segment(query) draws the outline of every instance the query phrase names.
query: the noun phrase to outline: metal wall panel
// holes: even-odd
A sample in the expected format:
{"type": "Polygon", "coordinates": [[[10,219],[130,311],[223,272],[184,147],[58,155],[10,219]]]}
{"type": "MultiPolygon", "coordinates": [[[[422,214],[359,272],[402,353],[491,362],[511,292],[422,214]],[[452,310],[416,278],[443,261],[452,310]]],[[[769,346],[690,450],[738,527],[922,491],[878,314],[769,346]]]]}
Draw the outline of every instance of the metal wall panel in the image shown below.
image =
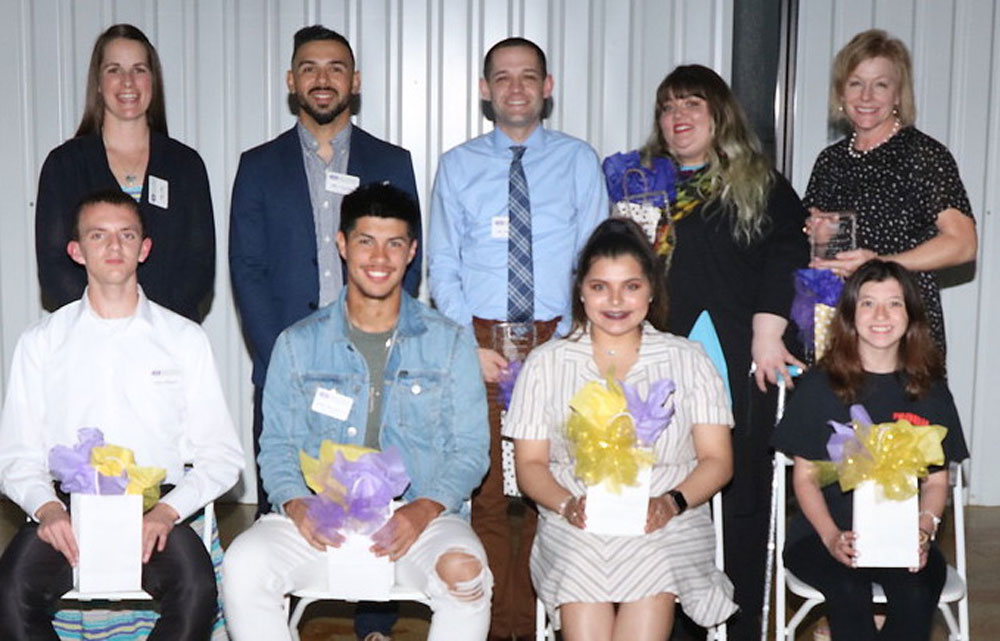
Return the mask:
{"type": "MultiPolygon", "coordinates": [[[[445,150],[491,128],[479,111],[478,80],[483,54],[493,42],[509,35],[525,35],[545,48],[555,80],[555,109],[547,125],[589,140],[604,155],[638,146],[651,130],[654,89],[664,75],[679,62],[699,62],[714,67],[728,78],[733,0],[260,0],[0,0],[0,82],[9,89],[0,96],[0,172],[6,189],[0,207],[0,356],[6,376],[17,337],[30,322],[41,317],[33,247],[34,202],[38,172],[47,152],[74,133],[82,110],[86,69],[94,39],[109,24],[130,21],[146,31],[162,57],[170,134],[201,152],[209,173],[215,210],[219,259],[215,301],[205,324],[213,345],[230,407],[241,428],[249,453],[251,396],[250,367],[233,304],[226,261],[229,197],[241,151],[270,139],[295,122],[287,109],[285,82],[294,31],[306,24],[321,22],[344,33],[353,43],[362,75],[362,106],[356,120],[361,127],[411,150],[422,204],[426,207],[438,157],[445,150]]],[[[237,495],[253,501],[252,484],[244,484],[237,495]]]]}
{"type": "Polygon", "coordinates": [[[1000,377],[990,365],[1000,362],[1000,341],[995,328],[1000,326],[1000,300],[998,296],[1000,231],[994,216],[1000,209],[995,177],[1000,174],[1000,108],[996,97],[1000,94],[1000,14],[993,0],[943,0],[936,2],[913,0],[811,0],[799,3],[799,33],[795,95],[793,167],[792,183],[803,194],[814,161],[820,150],[840,137],[827,128],[827,101],[831,62],[836,52],[858,32],[873,27],[884,28],[907,43],[913,58],[918,127],[945,144],[955,155],[976,216],[980,243],[980,255],[975,268],[951,270],[943,276],[949,285],[942,292],[947,327],[949,382],[958,406],[972,454],[970,500],[977,504],[1000,504],[1000,477],[991,473],[989,462],[1000,453],[1000,433],[995,429],[990,401],[1000,387],[1000,377]]]}

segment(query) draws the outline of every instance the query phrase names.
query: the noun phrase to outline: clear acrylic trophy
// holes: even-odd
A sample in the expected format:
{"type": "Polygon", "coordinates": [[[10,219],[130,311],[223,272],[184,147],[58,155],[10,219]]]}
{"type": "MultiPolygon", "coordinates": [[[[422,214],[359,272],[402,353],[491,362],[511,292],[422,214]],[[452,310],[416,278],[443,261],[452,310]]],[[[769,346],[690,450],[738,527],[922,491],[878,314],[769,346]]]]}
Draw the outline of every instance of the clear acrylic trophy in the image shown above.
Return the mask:
{"type": "Polygon", "coordinates": [[[838,253],[857,249],[856,213],[852,211],[843,211],[839,212],[826,212],[812,215],[810,239],[811,249],[811,257],[815,259],[835,259],[838,253]]]}

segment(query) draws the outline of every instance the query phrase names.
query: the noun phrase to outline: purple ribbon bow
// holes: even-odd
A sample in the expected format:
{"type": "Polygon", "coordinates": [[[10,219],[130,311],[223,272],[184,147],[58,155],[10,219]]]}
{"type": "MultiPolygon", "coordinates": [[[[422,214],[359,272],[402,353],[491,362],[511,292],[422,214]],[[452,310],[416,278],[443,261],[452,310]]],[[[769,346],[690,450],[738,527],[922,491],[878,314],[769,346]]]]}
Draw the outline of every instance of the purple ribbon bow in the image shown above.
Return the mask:
{"type": "Polygon", "coordinates": [[[636,387],[622,383],[622,388],[626,399],[628,411],[634,422],[637,440],[641,445],[648,447],[652,446],[660,435],[668,426],[674,414],[674,406],[672,402],[667,407],[667,401],[676,389],[675,383],[669,379],[663,379],[653,383],[650,387],[647,398],[643,400],[636,387]]]}
{"type": "Polygon", "coordinates": [[[328,538],[340,540],[339,530],[346,529],[369,535],[384,524],[391,501],[404,492],[410,482],[399,450],[393,446],[383,451],[363,454],[353,461],[348,461],[339,451],[330,467],[330,475],[343,486],[345,493],[341,501],[322,494],[305,498],[308,508],[308,514],[318,531],[328,538]]]}
{"type": "Polygon", "coordinates": [[[48,459],[50,473],[61,485],[62,491],[66,493],[105,494],[121,494],[127,484],[127,478],[119,491],[114,491],[114,480],[101,480],[98,486],[98,475],[90,465],[91,449],[105,445],[102,431],[96,428],[80,428],[78,432],[78,442],[72,446],[57,445],[51,448],[48,459]]]}
{"type": "Polygon", "coordinates": [[[364,454],[351,463],[338,454],[333,475],[346,488],[347,516],[354,520],[362,533],[369,533],[381,525],[387,508],[394,497],[402,495],[410,481],[398,449],[393,446],[379,453],[364,454]]]}
{"type": "MultiPolygon", "coordinates": [[[[827,422],[834,430],[827,443],[827,451],[832,461],[839,463],[844,459],[845,448],[860,448],[861,444],[857,439],[855,431],[852,426],[831,420],[827,422]]],[[[852,421],[862,426],[871,426],[873,423],[865,408],[859,404],[850,406],[850,416],[852,421]]]]}
{"type": "Polygon", "coordinates": [[[307,506],[307,513],[316,530],[327,538],[333,540],[343,540],[338,531],[343,528],[347,520],[347,512],[343,506],[322,495],[311,495],[303,499],[307,506]]]}

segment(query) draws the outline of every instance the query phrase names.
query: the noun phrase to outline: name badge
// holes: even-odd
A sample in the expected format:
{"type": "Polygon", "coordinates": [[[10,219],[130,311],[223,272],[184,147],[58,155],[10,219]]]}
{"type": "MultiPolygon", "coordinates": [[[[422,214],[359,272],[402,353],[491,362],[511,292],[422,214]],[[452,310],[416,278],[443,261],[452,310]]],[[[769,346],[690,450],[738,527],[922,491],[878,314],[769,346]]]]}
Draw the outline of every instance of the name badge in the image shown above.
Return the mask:
{"type": "Polygon", "coordinates": [[[493,216],[491,220],[491,238],[498,239],[509,239],[509,217],[506,215],[493,216]]]}
{"type": "Polygon", "coordinates": [[[154,369],[150,371],[151,379],[154,385],[178,385],[181,381],[182,370],[177,368],[165,368],[163,369],[154,369]]]}
{"type": "Polygon", "coordinates": [[[149,190],[148,199],[149,203],[164,209],[168,209],[169,199],[169,184],[167,180],[152,175],[148,175],[148,186],[149,190]]]}
{"type": "Polygon", "coordinates": [[[326,176],[325,187],[326,191],[338,194],[345,195],[352,193],[360,184],[360,179],[356,176],[329,171],[327,171],[326,176]]]}
{"type": "Polygon", "coordinates": [[[316,390],[311,407],[312,411],[328,416],[338,420],[347,420],[353,405],[354,399],[341,394],[334,389],[325,389],[321,387],[316,390]]]}

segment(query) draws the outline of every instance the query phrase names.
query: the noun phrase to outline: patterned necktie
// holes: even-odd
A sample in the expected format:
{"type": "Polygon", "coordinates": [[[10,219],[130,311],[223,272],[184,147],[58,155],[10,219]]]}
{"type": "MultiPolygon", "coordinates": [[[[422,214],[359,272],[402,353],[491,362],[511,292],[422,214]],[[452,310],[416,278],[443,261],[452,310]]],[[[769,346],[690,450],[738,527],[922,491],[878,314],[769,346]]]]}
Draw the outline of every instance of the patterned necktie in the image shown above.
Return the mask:
{"type": "Polygon", "coordinates": [[[508,253],[508,320],[514,322],[532,322],[534,317],[533,267],[530,204],[527,184],[521,161],[522,156],[525,150],[525,146],[511,146],[513,157],[509,173],[509,224],[508,253]]]}

